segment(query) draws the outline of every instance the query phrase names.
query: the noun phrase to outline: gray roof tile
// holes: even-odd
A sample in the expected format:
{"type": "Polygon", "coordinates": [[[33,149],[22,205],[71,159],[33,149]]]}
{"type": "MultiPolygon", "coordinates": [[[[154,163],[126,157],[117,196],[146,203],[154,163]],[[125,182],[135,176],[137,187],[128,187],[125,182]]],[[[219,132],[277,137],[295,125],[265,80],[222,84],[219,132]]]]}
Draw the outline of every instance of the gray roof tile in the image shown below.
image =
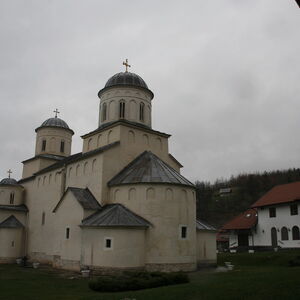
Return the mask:
{"type": "Polygon", "coordinates": [[[115,176],[108,182],[108,186],[120,185],[124,184],[143,183],[164,183],[169,184],[184,185],[194,187],[194,185],[174,169],[168,165],[158,157],[149,151],[145,151],[135,159],[128,165],[119,173],[115,176]]]}
{"type": "Polygon", "coordinates": [[[25,226],[18,220],[18,218],[17,220],[15,216],[12,215],[6,219],[2,222],[0,224],[0,228],[21,228],[25,226]]]}
{"type": "Polygon", "coordinates": [[[26,205],[22,204],[20,205],[0,205],[0,210],[18,211],[28,212],[28,209],[26,205]]]}
{"type": "Polygon", "coordinates": [[[63,200],[64,197],[67,193],[69,191],[72,193],[81,206],[85,209],[93,210],[97,210],[101,209],[101,206],[88,188],[85,189],[81,188],[72,187],[68,187],[67,189],[55,207],[53,211],[54,212],[57,210],[63,200]]]}
{"type": "Polygon", "coordinates": [[[86,227],[140,227],[144,228],[152,225],[146,220],[138,215],[134,213],[124,206],[120,204],[110,204],[105,206],[99,211],[88,217],[83,220],[81,226],[86,227]]]}
{"type": "Polygon", "coordinates": [[[202,230],[217,231],[217,229],[211,225],[201,220],[197,219],[196,222],[196,229],[198,230],[202,230]]]}

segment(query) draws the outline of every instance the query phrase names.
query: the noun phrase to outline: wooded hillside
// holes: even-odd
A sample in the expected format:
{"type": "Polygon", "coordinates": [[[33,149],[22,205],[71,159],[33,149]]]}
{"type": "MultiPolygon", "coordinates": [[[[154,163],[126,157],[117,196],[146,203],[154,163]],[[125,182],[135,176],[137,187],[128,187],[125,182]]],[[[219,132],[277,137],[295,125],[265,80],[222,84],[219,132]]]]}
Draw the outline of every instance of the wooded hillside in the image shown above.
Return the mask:
{"type": "Polygon", "coordinates": [[[197,217],[198,217],[207,222],[218,227],[221,226],[235,216],[247,209],[265,193],[273,187],[277,185],[298,181],[300,181],[300,169],[289,169],[287,170],[275,171],[251,174],[241,174],[237,176],[233,176],[229,179],[218,179],[213,184],[208,182],[202,182],[198,181],[195,183],[196,187],[197,207],[197,217]]]}

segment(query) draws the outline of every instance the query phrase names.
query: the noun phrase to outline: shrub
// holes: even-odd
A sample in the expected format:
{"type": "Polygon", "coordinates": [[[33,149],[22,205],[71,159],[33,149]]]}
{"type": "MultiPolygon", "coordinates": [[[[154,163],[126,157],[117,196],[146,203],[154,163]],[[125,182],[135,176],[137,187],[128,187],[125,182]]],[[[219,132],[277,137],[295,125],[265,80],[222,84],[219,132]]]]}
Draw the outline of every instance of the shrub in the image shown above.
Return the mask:
{"type": "Polygon", "coordinates": [[[296,258],[289,261],[289,266],[293,267],[300,266],[300,256],[297,256],[296,258]]]}
{"type": "Polygon", "coordinates": [[[114,276],[102,276],[89,282],[89,287],[93,290],[101,292],[115,292],[131,290],[137,290],[149,288],[153,288],[166,285],[171,285],[184,283],[188,283],[189,279],[187,275],[181,272],[174,273],[154,272],[124,272],[124,275],[114,276]]]}

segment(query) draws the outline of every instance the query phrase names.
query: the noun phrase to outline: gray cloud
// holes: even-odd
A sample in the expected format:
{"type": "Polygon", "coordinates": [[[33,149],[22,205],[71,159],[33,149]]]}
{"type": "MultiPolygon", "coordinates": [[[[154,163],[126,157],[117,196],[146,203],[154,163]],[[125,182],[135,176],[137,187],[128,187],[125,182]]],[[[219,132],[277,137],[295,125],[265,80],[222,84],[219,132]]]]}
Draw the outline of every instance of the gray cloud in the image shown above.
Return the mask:
{"type": "Polygon", "coordinates": [[[300,71],[298,30],[300,26],[299,9],[293,1],[240,1],[236,0],[220,1],[79,1],[0,1],[0,32],[1,44],[0,67],[0,89],[1,117],[0,130],[1,146],[0,155],[1,177],[6,176],[5,170],[12,168],[16,177],[21,175],[21,161],[34,155],[35,128],[51,115],[56,106],[61,110],[61,116],[76,133],[73,144],[73,153],[81,151],[80,135],[96,128],[98,113],[97,93],[111,75],[122,70],[122,60],[128,57],[132,65],[132,71],[142,76],[155,94],[153,102],[153,128],[173,134],[170,143],[170,150],[185,166],[183,174],[193,180],[212,180],[238,173],[295,167],[299,167],[300,142],[297,138],[299,125],[300,95],[299,79],[300,71]]]}

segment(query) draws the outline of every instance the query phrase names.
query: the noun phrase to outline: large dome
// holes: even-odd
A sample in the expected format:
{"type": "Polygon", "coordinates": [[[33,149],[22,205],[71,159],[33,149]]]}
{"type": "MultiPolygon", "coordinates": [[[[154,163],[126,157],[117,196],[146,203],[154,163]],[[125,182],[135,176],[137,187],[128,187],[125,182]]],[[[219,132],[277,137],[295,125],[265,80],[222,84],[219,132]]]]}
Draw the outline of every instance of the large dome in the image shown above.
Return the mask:
{"type": "Polygon", "coordinates": [[[153,99],[153,94],[149,89],[145,81],[138,75],[134,73],[128,72],[121,72],[116,74],[109,78],[105,85],[105,87],[101,90],[100,91],[98,95],[100,96],[101,93],[108,88],[116,86],[129,86],[138,87],[144,89],[145,89],[151,93],[153,99]]]}
{"type": "Polygon", "coordinates": [[[42,123],[40,127],[37,128],[36,131],[41,128],[46,127],[55,127],[67,129],[73,132],[69,127],[67,123],[63,120],[57,117],[53,117],[46,120],[42,123]]]}
{"type": "Polygon", "coordinates": [[[15,179],[11,178],[5,178],[0,181],[0,185],[18,185],[18,183],[15,179]]]}

